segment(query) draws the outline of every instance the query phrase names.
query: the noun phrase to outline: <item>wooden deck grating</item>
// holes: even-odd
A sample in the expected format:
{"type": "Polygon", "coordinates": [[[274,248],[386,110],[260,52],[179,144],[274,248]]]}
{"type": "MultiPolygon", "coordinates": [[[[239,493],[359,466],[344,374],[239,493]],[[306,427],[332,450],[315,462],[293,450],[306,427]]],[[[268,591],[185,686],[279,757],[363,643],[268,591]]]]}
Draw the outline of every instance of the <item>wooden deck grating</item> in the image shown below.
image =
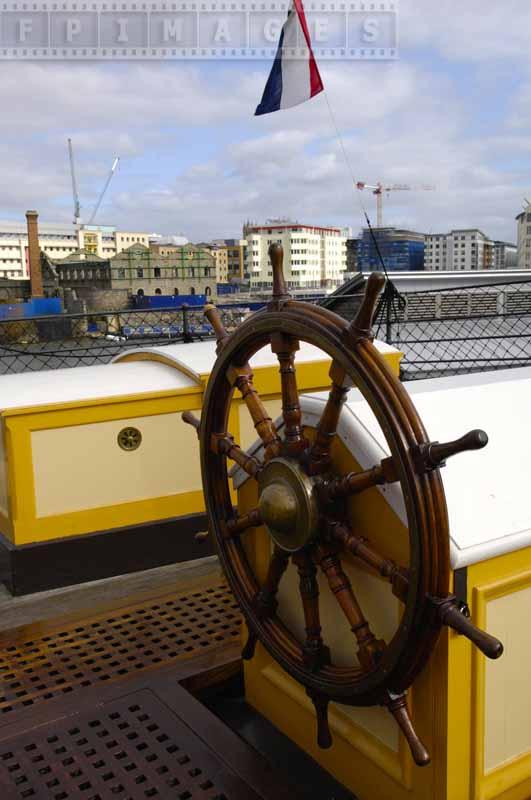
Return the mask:
{"type": "Polygon", "coordinates": [[[202,581],[177,592],[80,619],[54,621],[27,626],[0,636],[0,727],[10,720],[20,711],[55,699],[82,692],[90,687],[121,680],[144,671],[230,650],[233,659],[239,658],[240,628],[241,616],[233,596],[225,583],[216,576],[202,581]]]}

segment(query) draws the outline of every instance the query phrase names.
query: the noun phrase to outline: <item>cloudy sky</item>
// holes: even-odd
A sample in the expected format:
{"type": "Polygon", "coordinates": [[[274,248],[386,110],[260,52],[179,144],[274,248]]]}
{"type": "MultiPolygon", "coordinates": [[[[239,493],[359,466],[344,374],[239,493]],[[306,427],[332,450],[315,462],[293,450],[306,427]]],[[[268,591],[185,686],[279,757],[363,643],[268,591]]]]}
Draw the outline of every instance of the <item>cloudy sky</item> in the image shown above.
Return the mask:
{"type": "MultiPolygon", "coordinates": [[[[385,222],[434,233],[456,227],[479,227],[492,237],[515,241],[515,218],[526,195],[531,197],[531,5],[528,0],[507,0],[503,3],[467,0],[401,0],[399,60],[391,62],[323,61],[320,65],[325,87],[343,137],[349,166],[342,155],[323,94],[301,107],[254,118],[271,62],[202,63],[177,61],[170,63],[2,63],[0,67],[0,219],[21,219],[26,208],[37,208],[44,221],[71,221],[72,207],[66,141],[70,135],[75,143],[81,199],[86,218],[116,153],[122,160],[97,221],[124,228],[185,235],[192,240],[239,236],[243,220],[287,216],[306,223],[350,225],[356,234],[363,223],[351,175],[360,180],[435,184],[436,192],[397,192],[385,201],[385,222]]],[[[374,218],[374,199],[369,193],[363,200],[374,218]]]]}

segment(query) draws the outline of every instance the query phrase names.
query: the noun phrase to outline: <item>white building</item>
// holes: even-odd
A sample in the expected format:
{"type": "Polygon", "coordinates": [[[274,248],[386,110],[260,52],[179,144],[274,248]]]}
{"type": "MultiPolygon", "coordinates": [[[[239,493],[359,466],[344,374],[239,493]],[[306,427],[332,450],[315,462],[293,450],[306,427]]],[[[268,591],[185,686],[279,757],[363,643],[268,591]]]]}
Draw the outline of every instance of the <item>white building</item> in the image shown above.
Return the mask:
{"type": "Polygon", "coordinates": [[[493,269],[517,269],[518,265],[518,254],[517,245],[501,241],[494,241],[494,250],[493,269]]]}
{"type": "Polygon", "coordinates": [[[424,266],[425,270],[445,270],[458,271],[490,269],[494,267],[494,257],[495,243],[491,240],[479,229],[459,229],[441,234],[427,234],[425,238],[425,247],[424,266]]]}
{"type": "MultiPolygon", "coordinates": [[[[139,243],[149,246],[150,234],[144,233],[117,231],[115,227],[106,226],[86,225],[76,230],[73,225],[39,222],[39,242],[41,250],[54,259],[60,259],[79,249],[95,254],[103,258],[110,258],[135,243],[139,243]]],[[[28,243],[26,222],[8,222],[0,222],[0,278],[24,279],[29,277],[28,264],[28,243]]]]}
{"type": "Polygon", "coordinates": [[[284,223],[259,226],[249,225],[245,226],[244,233],[247,243],[245,271],[249,278],[251,290],[268,289],[272,287],[272,273],[268,253],[269,244],[279,242],[284,248],[284,275],[289,288],[302,289],[335,288],[343,282],[347,265],[346,252],[347,231],[337,228],[327,228],[296,223],[284,223]]]}
{"type": "Polygon", "coordinates": [[[517,223],[517,228],[518,240],[517,238],[518,266],[519,269],[531,269],[531,203],[516,217],[517,223]]]}

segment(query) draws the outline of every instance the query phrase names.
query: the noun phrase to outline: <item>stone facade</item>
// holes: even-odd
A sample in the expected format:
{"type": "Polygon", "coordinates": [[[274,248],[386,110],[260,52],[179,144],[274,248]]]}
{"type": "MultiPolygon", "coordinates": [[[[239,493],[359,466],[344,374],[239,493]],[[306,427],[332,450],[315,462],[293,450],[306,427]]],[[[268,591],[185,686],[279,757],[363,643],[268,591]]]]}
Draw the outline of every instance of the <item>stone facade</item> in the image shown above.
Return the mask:
{"type": "Polygon", "coordinates": [[[181,246],[166,246],[156,245],[149,248],[142,245],[133,245],[110,260],[111,289],[128,289],[131,294],[142,294],[149,295],[205,294],[209,296],[216,296],[216,266],[214,256],[206,248],[189,244],[181,246]]]}
{"type": "Polygon", "coordinates": [[[48,284],[61,293],[74,292],[79,299],[86,302],[89,311],[123,310],[130,306],[132,295],[177,295],[204,294],[211,297],[216,297],[215,261],[211,253],[203,248],[192,245],[176,246],[164,246],[156,245],[152,248],[136,243],[113,258],[105,259],[85,250],[78,250],[65,258],[51,260],[45,253],[41,253],[43,272],[48,284]]]}

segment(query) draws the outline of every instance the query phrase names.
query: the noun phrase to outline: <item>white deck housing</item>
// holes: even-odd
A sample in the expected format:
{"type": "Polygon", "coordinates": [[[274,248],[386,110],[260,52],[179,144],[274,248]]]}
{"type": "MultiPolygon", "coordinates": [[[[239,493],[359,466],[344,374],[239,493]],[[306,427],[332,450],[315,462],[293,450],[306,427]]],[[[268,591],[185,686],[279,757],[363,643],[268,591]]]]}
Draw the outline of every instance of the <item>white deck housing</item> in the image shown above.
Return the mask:
{"type": "MultiPolygon", "coordinates": [[[[432,440],[447,441],[455,439],[474,428],[484,429],[489,437],[489,443],[483,451],[463,453],[450,459],[442,471],[450,524],[451,567],[455,569],[483,561],[531,545],[531,504],[528,499],[531,483],[531,463],[529,456],[531,445],[531,368],[410,382],[405,385],[432,440]]],[[[351,390],[341,416],[338,434],[363,469],[372,467],[389,454],[389,449],[378,423],[358,390],[351,390]]],[[[301,397],[304,425],[316,427],[329,393],[319,393],[301,397]]],[[[378,488],[405,524],[407,520],[401,490],[398,483],[378,488]]],[[[236,488],[247,476],[240,470],[234,470],[236,488]]],[[[253,449],[261,449],[257,442],[253,449]]]]}

